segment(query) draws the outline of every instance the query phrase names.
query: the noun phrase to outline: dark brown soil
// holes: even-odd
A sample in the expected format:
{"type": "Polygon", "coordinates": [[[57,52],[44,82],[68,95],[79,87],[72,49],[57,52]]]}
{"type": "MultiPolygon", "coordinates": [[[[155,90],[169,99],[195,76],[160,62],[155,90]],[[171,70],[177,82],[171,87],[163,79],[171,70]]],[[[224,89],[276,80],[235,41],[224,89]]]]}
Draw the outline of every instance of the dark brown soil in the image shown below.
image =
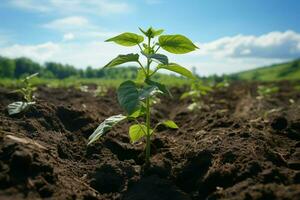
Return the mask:
{"type": "Polygon", "coordinates": [[[152,114],[152,124],[162,119],[173,119],[181,128],[177,130],[171,130],[160,127],[153,140],[151,166],[144,166],[144,143],[130,144],[127,133],[130,123],[124,122],[117,126],[94,145],[87,146],[87,138],[100,123],[109,116],[122,112],[116,101],[115,90],[110,90],[104,97],[94,97],[93,94],[72,89],[51,89],[41,86],[37,92],[37,104],[31,108],[24,115],[8,116],[6,108],[8,104],[21,99],[18,95],[10,93],[8,89],[0,88],[0,199],[56,199],[60,200],[73,199],[94,200],[98,199],[151,200],[181,200],[222,199],[239,200],[300,199],[300,93],[293,90],[289,82],[279,83],[280,93],[257,101],[256,84],[237,83],[225,89],[220,89],[203,98],[202,109],[191,112],[187,110],[190,100],[178,101],[183,89],[173,89],[174,99],[161,97],[161,104],[156,105],[152,114]]]}

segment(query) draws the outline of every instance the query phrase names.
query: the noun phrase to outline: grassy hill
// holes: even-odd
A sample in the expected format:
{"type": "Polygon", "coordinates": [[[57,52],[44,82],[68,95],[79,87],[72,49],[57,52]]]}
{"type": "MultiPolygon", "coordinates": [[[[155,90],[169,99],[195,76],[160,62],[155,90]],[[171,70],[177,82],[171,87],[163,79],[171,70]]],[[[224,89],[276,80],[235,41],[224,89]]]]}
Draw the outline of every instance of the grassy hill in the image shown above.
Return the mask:
{"type": "Polygon", "coordinates": [[[272,66],[263,67],[238,73],[232,75],[232,78],[243,80],[251,80],[266,81],[287,80],[300,80],[300,59],[298,59],[293,61],[285,63],[270,65],[272,66]]]}

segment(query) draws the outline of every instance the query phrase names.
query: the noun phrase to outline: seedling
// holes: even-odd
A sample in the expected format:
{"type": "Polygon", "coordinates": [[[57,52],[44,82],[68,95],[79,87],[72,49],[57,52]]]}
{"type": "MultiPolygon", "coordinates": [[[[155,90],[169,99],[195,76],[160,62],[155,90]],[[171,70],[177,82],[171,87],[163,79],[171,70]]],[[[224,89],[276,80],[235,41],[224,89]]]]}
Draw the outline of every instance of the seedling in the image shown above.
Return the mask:
{"type": "Polygon", "coordinates": [[[156,30],[151,27],[146,31],[140,28],[141,33],[145,36],[127,32],[106,40],[106,42],[114,42],[125,47],[137,46],[140,50],[140,54],[133,54],[119,55],[103,67],[105,68],[109,68],[130,62],[134,62],[139,65],[139,83],[129,80],[122,83],[117,90],[118,101],[121,107],[126,111],[127,115],[123,115],[121,114],[112,116],[103,121],[89,138],[88,140],[88,144],[93,143],[110,130],[116,124],[126,119],[132,120],[136,123],[129,127],[129,136],[132,143],[135,143],[145,137],[146,145],[145,151],[146,155],[146,163],[149,163],[150,153],[150,146],[151,138],[154,134],[156,129],[159,125],[163,125],[169,128],[177,129],[178,127],[175,122],[168,120],[160,122],[153,127],[151,124],[151,107],[154,98],[159,92],[167,95],[171,95],[167,87],[163,84],[152,80],[153,75],[159,70],[163,69],[171,71],[192,79],[195,78],[191,72],[185,68],[175,63],[170,63],[168,57],[165,55],[157,53],[161,49],[174,54],[184,54],[196,50],[198,47],[194,45],[192,41],[186,37],[178,34],[174,35],[160,35],[165,31],[161,29],[156,30]],[[144,56],[147,62],[144,66],[140,61],[140,56],[144,56]],[[152,64],[156,64],[154,68],[151,67],[152,64]],[[142,123],[138,120],[142,118],[142,123]],[[146,42],[144,42],[144,37],[146,38],[146,42]]]}
{"type": "Polygon", "coordinates": [[[82,92],[89,92],[89,89],[87,85],[80,85],[76,87],[82,92]]]}
{"type": "Polygon", "coordinates": [[[20,101],[12,103],[7,106],[9,115],[13,115],[24,112],[28,110],[30,106],[35,104],[34,100],[34,96],[33,94],[36,89],[35,86],[34,88],[30,82],[30,78],[31,79],[39,74],[37,73],[31,75],[26,77],[22,82],[23,87],[17,90],[13,91],[14,92],[22,94],[25,101],[20,101]]]}
{"type": "Polygon", "coordinates": [[[279,88],[275,86],[269,86],[271,87],[261,85],[259,87],[258,85],[257,91],[259,96],[255,97],[259,100],[264,98],[269,97],[273,94],[277,93],[279,90],[279,88]]]}
{"type": "Polygon", "coordinates": [[[226,79],[224,79],[224,80],[220,82],[215,85],[216,88],[226,88],[230,86],[228,85],[230,85],[228,80],[226,79]]]}
{"type": "Polygon", "coordinates": [[[180,99],[183,100],[181,99],[191,98],[192,102],[187,108],[191,111],[196,109],[200,109],[202,104],[201,97],[207,95],[208,93],[208,92],[212,91],[212,89],[211,87],[204,84],[201,80],[197,79],[192,82],[190,86],[190,91],[185,92],[181,95],[180,99]]]}
{"type": "Polygon", "coordinates": [[[108,92],[108,88],[104,86],[98,85],[96,90],[93,91],[94,96],[96,97],[100,97],[105,96],[108,92]]]}

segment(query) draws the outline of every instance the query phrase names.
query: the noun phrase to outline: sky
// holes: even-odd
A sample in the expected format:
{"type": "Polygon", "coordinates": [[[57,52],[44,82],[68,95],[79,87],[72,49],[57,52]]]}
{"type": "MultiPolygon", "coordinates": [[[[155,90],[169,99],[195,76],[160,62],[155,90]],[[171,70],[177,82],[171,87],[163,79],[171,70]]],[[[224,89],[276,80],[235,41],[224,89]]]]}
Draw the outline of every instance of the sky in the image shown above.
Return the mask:
{"type": "Polygon", "coordinates": [[[150,26],[164,29],[166,34],[183,34],[192,40],[200,49],[189,54],[179,55],[172,55],[164,51],[160,52],[168,55],[170,60],[188,68],[196,67],[198,74],[203,75],[230,73],[246,70],[258,67],[292,60],[300,57],[300,1],[296,0],[0,0],[0,55],[14,58],[23,56],[28,57],[40,63],[51,61],[71,64],[78,68],[84,68],[88,66],[100,68],[119,54],[125,54],[139,51],[136,47],[124,47],[111,43],[103,42],[107,39],[123,32],[139,32],[138,27],[146,28],[150,26]]]}

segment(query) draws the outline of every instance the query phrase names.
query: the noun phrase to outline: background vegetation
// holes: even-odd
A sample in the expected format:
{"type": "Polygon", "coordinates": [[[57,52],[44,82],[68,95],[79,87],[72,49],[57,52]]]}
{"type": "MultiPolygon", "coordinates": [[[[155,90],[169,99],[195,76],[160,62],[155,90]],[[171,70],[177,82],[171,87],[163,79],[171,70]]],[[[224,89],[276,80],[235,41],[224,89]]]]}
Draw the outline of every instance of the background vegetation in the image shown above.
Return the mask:
{"type": "MultiPolygon", "coordinates": [[[[106,69],[104,70],[99,67],[98,69],[93,69],[92,67],[88,67],[85,69],[77,69],[73,66],[52,62],[47,62],[43,65],[42,65],[27,58],[21,58],[11,59],[0,56],[0,84],[9,87],[17,86],[19,84],[20,80],[31,74],[39,73],[38,78],[31,79],[34,86],[42,84],[51,87],[66,87],[92,83],[99,85],[102,85],[114,87],[118,85],[125,80],[133,80],[137,79],[138,73],[138,68],[133,66],[106,69]]],[[[178,76],[159,73],[156,73],[152,80],[159,80],[170,86],[178,86],[188,83],[187,79],[178,76]]]]}
{"type": "MultiPolygon", "coordinates": [[[[0,84],[7,86],[15,86],[19,82],[18,80],[34,73],[39,73],[39,77],[32,80],[34,85],[42,84],[46,84],[51,87],[66,87],[74,85],[93,83],[100,85],[113,86],[111,87],[118,86],[123,80],[134,80],[137,78],[138,70],[136,67],[132,66],[117,68],[113,68],[104,70],[100,68],[96,69],[89,67],[82,69],[77,69],[71,65],[52,62],[47,62],[42,65],[27,58],[22,57],[22,58],[11,59],[6,57],[0,56],[0,84]]],[[[213,84],[227,80],[269,81],[288,80],[300,80],[300,59],[288,62],[255,69],[229,75],[218,76],[214,75],[207,77],[201,77],[203,80],[208,82],[213,85],[213,84]]],[[[178,86],[190,83],[186,79],[178,76],[159,73],[155,75],[154,80],[158,80],[169,86],[178,86]]]]}
{"type": "Polygon", "coordinates": [[[288,80],[300,80],[300,59],[284,63],[271,65],[272,66],[263,67],[238,73],[230,75],[231,79],[240,80],[246,80],[267,81],[288,80]]]}

